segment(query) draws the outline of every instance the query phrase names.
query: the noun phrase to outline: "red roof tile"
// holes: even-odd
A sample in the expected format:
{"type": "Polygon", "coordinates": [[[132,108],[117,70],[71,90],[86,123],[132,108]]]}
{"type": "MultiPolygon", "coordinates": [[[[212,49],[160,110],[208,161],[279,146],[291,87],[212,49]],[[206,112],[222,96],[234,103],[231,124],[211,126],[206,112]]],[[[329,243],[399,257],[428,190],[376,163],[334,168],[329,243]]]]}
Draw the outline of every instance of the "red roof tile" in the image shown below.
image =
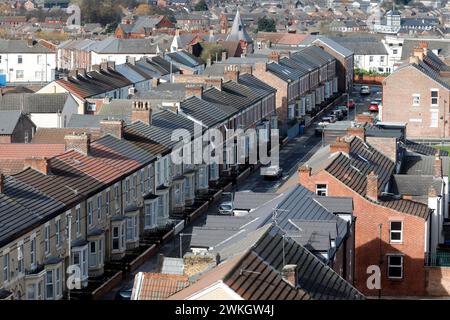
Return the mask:
{"type": "Polygon", "coordinates": [[[164,274],[154,273],[140,273],[135,276],[135,280],[132,295],[136,300],[163,300],[189,286],[189,281],[187,276],[183,275],[164,274]]]}

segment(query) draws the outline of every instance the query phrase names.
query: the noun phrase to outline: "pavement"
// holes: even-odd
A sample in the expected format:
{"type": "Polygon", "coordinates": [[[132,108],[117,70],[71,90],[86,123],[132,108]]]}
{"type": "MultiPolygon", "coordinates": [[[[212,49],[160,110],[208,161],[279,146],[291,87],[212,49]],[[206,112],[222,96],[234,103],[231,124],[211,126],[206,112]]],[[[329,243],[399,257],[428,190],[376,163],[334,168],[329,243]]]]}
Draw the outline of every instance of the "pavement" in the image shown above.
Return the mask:
{"type": "MultiPolygon", "coordinates": [[[[273,192],[282,192],[298,182],[297,169],[313,155],[321,145],[321,137],[315,135],[315,126],[317,121],[309,126],[302,135],[291,140],[282,148],[280,148],[280,157],[279,164],[283,171],[283,178],[276,180],[265,180],[260,174],[259,169],[252,172],[245,182],[235,187],[234,191],[273,192]]],[[[148,260],[141,266],[126,278],[116,287],[110,292],[103,297],[103,300],[113,300],[117,292],[125,288],[129,288],[133,286],[134,276],[139,272],[155,272],[157,266],[158,254],[162,254],[168,257],[180,257],[180,237],[178,236],[171,239],[165,244],[159,248],[158,253],[148,260]]],[[[356,102],[356,107],[354,112],[350,112],[349,119],[354,119],[355,112],[360,113],[366,111],[371,99],[377,96],[377,92],[382,89],[378,86],[371,86],[372,94],[366,97],[359,96],[359,87],[355,86],[354,92],[349,96],[356,102]]],[[[208,215],[216,215],[218,211],[217,205],[209,208],[207,214],[200,217],[192,224],[185,227],[188,231],[192,226],[201,225],[208,215]]],[[[184,255],[189,249],[189,237],[182,237],[182,251],[184,255]]]]}

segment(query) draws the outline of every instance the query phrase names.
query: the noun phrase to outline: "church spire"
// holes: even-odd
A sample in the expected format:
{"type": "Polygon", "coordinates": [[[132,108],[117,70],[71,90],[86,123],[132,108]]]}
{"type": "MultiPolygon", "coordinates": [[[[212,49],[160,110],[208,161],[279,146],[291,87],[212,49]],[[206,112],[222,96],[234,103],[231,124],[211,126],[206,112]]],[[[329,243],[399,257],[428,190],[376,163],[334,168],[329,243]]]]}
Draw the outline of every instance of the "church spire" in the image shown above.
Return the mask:
{"type": "Polygon", "coordinates": [[[226,40],[229,41],[238,41],[242,40],[248,43],[253,43],[252,39],[248,34],[245,29],[245,27],[240,16],[240,11],[238,6],[237,10],[232,26],[231,30],[226,40]]]}

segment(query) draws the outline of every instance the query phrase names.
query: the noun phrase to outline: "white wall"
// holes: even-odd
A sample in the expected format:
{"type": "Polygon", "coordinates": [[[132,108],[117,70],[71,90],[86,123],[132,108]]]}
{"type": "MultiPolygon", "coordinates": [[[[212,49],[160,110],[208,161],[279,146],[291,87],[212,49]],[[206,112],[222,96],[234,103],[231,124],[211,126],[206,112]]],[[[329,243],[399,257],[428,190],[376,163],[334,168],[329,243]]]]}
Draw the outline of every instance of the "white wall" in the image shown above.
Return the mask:
{"type": "Polygon", "coordinates": [[[47,83],[52,81],[54,77],[54,71],[56,67],[56,53],[36,53],[30,54],[12,53],[4,54],[0,54],[0,74],[6,74],[7,82],[43,82],[47,83]],[[23,78],[18,78],[17,70],[23,71],[23,78]],[[22,63],[19,63],[19,56],[22,56],[22,63]]]}
{"type": "Polygon", "coordinates": [[[94,65],[99,64],[103,62],[109,61],[113,61],[117,64],[123,64],[127,62],[127,57],[133,57],[137,60],[145,56],[149,57],[153,57],[157,55],[155,54],[142,53],[140,54],[99,54],[95,52],[91,52],[91,65],[94,65]]]}

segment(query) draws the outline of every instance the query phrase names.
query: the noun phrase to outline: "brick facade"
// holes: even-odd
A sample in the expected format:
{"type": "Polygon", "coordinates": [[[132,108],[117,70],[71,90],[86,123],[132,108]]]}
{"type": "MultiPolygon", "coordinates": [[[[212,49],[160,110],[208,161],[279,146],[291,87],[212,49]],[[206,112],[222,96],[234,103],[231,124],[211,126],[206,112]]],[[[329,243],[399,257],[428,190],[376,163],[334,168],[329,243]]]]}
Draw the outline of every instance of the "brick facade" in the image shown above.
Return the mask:
{"type": "Polygon", "coordinates": [[[369,290],[366,285],[368,276],[367,269],[370,265],[380,265],[381,275],[381,294],[389,296],[420,296],[425,294],[425,271],[424,262],[425,222],[422,218],[402,213],[380,205],[365,198],[348,187],[323,170],[311,175],[309,170],[302,168],[299,173],[301,184],[312,191],[316,192],[316,184],[327,184],[328,196],[334,196],[353,197],[354,213],[356,218],[355,237],[355,286],[363,293],[369,296],[378,295],[378,290],[369,290]],[[403,279],[395,280],[387,278],[387,254],[404,254],[403,279]],[[390,221],[403,221],[403,240],[402,244],[390,243],[389,238],[390,221]],[[380,224],[381,226],[381,240],[380,235],[380,224]]]}

